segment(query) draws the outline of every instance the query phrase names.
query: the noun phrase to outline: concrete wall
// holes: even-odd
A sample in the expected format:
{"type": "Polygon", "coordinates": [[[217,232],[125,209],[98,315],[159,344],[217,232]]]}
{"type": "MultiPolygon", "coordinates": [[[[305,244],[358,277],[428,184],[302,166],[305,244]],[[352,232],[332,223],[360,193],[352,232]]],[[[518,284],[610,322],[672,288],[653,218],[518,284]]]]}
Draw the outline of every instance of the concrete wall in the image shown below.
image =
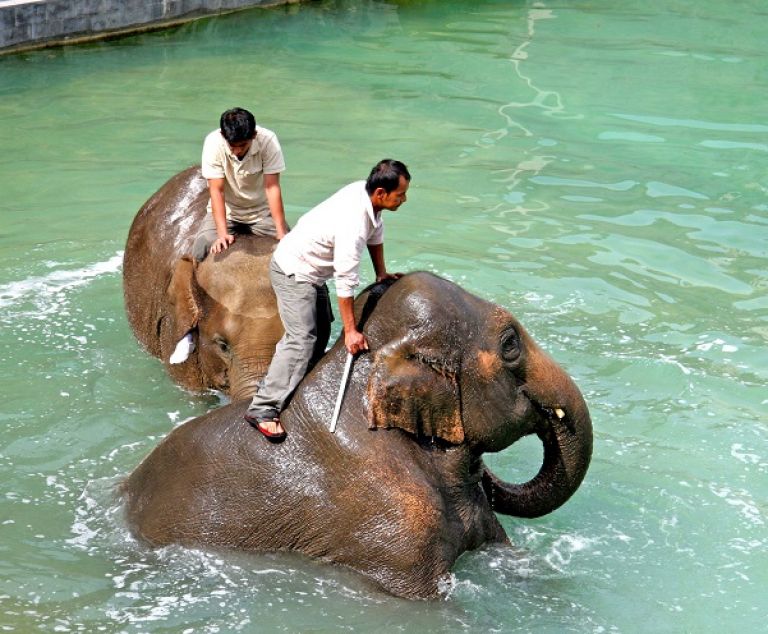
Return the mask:
{"type": "Polygon", "coordinates": [[[174,24],[192,19],[196,17],[263,5],[282,4],[299,0],[61,0],[0,0],[0,53],[91,39],[174,24]]]}

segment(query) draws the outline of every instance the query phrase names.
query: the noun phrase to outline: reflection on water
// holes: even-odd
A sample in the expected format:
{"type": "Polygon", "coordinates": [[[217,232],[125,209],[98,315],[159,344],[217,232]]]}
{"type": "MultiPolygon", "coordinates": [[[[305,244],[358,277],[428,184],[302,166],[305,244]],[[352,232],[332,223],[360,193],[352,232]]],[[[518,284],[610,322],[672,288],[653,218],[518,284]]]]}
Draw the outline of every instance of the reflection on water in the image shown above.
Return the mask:
{"type": "MultiPolygon", "coordinates": [[[[675,0],[661,15],[639,2],[620,3],[385,2],[361,1],[314,3],[240,13],[162,33],[0,58],[0,148],[7,159],[0,173],[0,344],[3,385],[0,517],[0,621],[5,631],[299,631],[338,628],[356,631],[758,631],[764,620],[768,440],[765,347],[768,336],[768,169],[760,2],[739,5],[675,0]],[[177,389],[131,336],[123,312],[120,267],[127,229],[139,206],[170,176],[198,160],[202,139],[231,105],[250,107],[280,136],[289,166],[283,181],[289,221],[385,156],[403,159],[414,176],[408,204],[387,218],[387,256],[392,270],[432,270],[513,311],[543,346],[575,377],[591,407],[596,433],[594,463],[581,489],[561,510],[536,521],[501,518],[514,548],[488,548],[461,558],[440,602],[410,603],[382,595],[351,573],[290,556],[147,549],[127,534],[113,488],[172,427],[221,404],[219,395],[194,396],[177,389]]],[[[540,466],[541,443],[528,438],[486,462],[507,480],[526,481],[540,466]]]]}

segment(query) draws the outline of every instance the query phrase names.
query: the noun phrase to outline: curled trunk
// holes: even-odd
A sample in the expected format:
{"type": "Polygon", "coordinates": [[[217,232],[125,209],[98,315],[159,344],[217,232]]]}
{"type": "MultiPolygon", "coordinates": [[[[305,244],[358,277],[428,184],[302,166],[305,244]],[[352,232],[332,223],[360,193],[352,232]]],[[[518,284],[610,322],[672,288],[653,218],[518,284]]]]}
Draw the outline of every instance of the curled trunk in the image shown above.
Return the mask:
{"type": "Polygon", "coordinates": [[[592,428],[589,415],[585,406],[573,420],[566,415],[561,421],[552,416],[551,424],[538,433],[544,445],[543,463],[538,473],[528,483],[510,484],[501,480],[486,468],[482,480],[484,489],[493,509],[500,513],[519,517],[534,518],[548,514],[566,502],[578,488],[586,473],[590,462],[592,450],[592,428]]]}

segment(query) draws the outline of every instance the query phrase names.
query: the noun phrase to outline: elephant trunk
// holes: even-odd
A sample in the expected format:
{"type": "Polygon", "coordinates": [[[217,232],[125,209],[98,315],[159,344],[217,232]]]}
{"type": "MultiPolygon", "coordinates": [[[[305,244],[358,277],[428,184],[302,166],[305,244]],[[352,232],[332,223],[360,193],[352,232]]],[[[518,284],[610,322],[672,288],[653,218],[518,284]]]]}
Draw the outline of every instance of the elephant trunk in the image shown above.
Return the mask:
{"type": "Polygon", "coordinates": [[[493,509],[504,514],[529,518],[540,517],[553,511],[566,502],[578,488],[586,474],[591,458],[593,441],[591,420],[587,406],[574,382],[552,361],[542,353],[539,363],[531,372],[532,381],[529,385],[549,385],[549,390],[534,389],[530,387],[525,390],[534,410],[538,411],[540,419],[535,432],[543,442],[544,454],[542,466],[539,471],[530,481],[520,484],[511,484],[502,481],[486,468],[482,480],[484,489],[493,509]],[[544,372],[549,380],[541,381],[544,372]]]}
{"type": "Polygon", "coordinates": [[[250,356],[244,360],[237,357],[229,369],[228,384],[228,390],[230,397],[233,401],[250,398],[255,394],[259,384],[268,370],[273,348],[269,353],[255,354],[252,351],[250,356]]]}

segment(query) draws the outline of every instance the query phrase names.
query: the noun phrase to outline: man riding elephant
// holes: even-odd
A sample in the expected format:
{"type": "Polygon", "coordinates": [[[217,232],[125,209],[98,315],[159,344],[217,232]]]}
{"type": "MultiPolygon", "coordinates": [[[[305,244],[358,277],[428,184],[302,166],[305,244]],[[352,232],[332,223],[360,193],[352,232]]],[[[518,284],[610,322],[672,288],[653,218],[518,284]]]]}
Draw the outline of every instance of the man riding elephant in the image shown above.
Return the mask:
{"type": "MultiPolygon", "coordinates": [[[[286,222],[280,184],[280,173],[286,168],[280,144],[274,132],[256,124],[253,113],[241,108],[234,108],[224,112],[220,118],[220,127],[206,136],[202,153],[202,175],[207,181],[210,196],[205,217],[198,230],[192,249],[192,255],[196,261],[202,261],[208,253],[217,254],[227,249],[235,240],[235,234],[239,232],[282,239],[289,230],[286,222]]],[[[188,332],[179,342],[170,360],[171,365],[186,361],[194,346],[192,336],[188,332]]]]}
{"type": "Polygon", "coordinates": [[[202,176],[207,179],[210,198],[208,213],[199,230],[193,246],[193,255],[200,262],[207,254],[208,250],[215,254],[226,249],[235,241],[235,231],[247,231],[254,234],[274,236],[279,240],[287,234],[288,227],[286,223],[280,184],[280,173],[286,169],[281,148],[275,133],[256,124],[253,114],[241,108],[232,108],[220,116],[220,129],[212,131],[205,139],[202,155],[202,176]]]}
{"type": "Polygon", "coordinates": [[[368,348],[366,337],[357,328],[353,312],[354,291],[359,283],[358,273],[363,247],[367,246],[373,265],[377,282],[402,276],[387,272],[384,259],[382,209],[396,211],[405,201],[411,177],[405,165],[397,160],[385,159],[374,165],[366,181],[358,181],[346,186],[304,215],[293,230],[279,243],[270,263],[270,275],[285,333],[279,342],[267,373],[253,398],[244,419],[270,440],[281,441],[287,436],[278,416],[291,394],[309,369],[322,356],[330,334],[330,323],[333,318],[325,282],[334,276],[344,333],[344,342],[348,353],[355,354],[368,348]]]}

